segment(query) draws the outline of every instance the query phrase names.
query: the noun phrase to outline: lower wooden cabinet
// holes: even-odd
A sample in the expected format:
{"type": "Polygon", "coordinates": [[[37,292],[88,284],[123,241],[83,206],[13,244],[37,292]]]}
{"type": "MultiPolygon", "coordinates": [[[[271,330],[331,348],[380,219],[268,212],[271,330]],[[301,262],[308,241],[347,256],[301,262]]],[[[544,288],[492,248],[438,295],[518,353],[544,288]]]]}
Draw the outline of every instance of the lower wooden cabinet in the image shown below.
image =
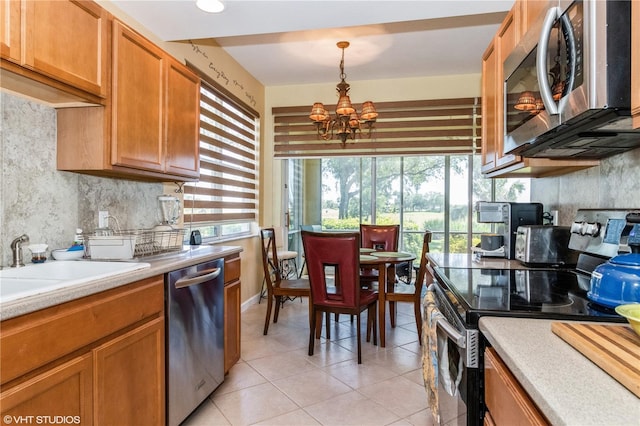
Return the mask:
{"type": "Polygon", "coordinates": [[[240,360],[241,354],[241,284],[240,280],[241,264],[239,254],[236,254],[225,258],[224,275],[225,275],[224,300],[224,311],[225,315],[224,326],[224,350],[225,354],[224,369],[226,374],[234,364],[240,360]]]}
{"type": "Polygon", "coordinates": [[[164,276],[158,276],[4,321],[0,325],[2,332],[0,336],[0,415],[20,419],[31,419],[34,424],[165,424],[164,350],[164,276]],[[43,416],[66,416],[49,419],[43,416]]]}
{"type": "Polygon", "coordinates": [[[8,389],[4,389],[0,395],[0,402],[4,424],[18,423],[20,419],[32,419],[29,424],[53,424],[56,417],[65,419],[56,423],[77,424],[93,424],[93,361],[92,354],[88,353],[78,357],[74,358],[8,389]],[[49,417],[54,417],[53,421],[47,421],[49,417]],[[7,421],[7,415],[11,421],[7,421]]]}
{"type": "Polygon", "coordinates": [[[485,415],[485,425],[545,425],[549,424],[517,380],[497,354],[493,348],[488,348],[485,352],[485,401],[488,411],[485,415]]]}
{"type": "Polygon", "coordinates": [[[96,386],[96,398],[95,417],[97,424],[113,425],[124,424],[122,419],[127,419],[126,424],[164,424],[164,378],[165,374],[164,357],[164,318],[158,318],[102,345],[94,350],[96,386]]]}

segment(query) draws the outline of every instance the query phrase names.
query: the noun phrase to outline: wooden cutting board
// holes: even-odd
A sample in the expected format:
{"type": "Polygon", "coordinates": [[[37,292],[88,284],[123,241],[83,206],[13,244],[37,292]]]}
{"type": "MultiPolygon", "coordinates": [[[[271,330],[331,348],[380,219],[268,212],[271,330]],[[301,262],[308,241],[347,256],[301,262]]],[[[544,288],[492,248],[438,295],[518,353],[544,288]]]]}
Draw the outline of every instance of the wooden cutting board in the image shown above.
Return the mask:
{"type": "Polygon", "coordinates": [[[553,322],[551,326],[552,331],[614,378],[640,398],[640,338],[629,326],[621,325],[606,325],[594,323],[577,323],[553,322]]]}

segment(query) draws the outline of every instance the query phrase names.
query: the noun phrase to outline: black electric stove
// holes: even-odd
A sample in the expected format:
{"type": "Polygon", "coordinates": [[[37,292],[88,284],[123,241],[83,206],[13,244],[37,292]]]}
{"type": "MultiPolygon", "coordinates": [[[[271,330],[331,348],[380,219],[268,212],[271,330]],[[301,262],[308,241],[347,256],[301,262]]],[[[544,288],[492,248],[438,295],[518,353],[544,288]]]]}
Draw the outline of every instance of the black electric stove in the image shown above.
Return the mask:
{"type": "Polygon", "coordinates": [[[477,328],[478,318],[483,315],[590,321],[627,322],[624,318],[616,314],[614,310],[594,303],[587,298],[590,276],[577,271],[571,270],[545,269],[475,269],[440,267],[435,269],[437,281],[452,294],[456,308],[466,326],[470,328],[477,328]]]}

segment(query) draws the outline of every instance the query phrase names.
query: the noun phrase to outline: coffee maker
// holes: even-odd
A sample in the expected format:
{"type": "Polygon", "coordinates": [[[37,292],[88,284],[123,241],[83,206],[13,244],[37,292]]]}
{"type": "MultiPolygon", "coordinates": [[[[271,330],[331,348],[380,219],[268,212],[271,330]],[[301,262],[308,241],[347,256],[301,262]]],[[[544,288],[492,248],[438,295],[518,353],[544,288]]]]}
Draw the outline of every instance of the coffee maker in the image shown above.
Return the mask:
{"type": "Polygon", "coordinates": [[[502,236],[504,247],[504,257],[508,259],[515,259],[515,243],[518,227],[522,225],[543,225],[543,205],[539,203],[492,202],[480,201],[476,203],[475,209],[477,214],[477,221],[480,223],[493,223],[497,224],[495,231],[497,235],[502,236]]]}

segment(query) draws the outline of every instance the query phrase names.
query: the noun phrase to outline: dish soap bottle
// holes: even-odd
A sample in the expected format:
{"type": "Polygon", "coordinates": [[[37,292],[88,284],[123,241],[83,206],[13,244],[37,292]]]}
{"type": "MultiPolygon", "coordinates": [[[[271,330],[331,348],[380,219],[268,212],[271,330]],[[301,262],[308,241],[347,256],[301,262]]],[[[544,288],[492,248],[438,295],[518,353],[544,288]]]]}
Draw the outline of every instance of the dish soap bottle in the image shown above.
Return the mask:
{"type": "Polygon", "coordinates": [[[84,239],[82,233],[82,229],[78,228],[76,230],[76,234],[75,234],[72,246],[67,251],[84,250],[84,239]]]}

